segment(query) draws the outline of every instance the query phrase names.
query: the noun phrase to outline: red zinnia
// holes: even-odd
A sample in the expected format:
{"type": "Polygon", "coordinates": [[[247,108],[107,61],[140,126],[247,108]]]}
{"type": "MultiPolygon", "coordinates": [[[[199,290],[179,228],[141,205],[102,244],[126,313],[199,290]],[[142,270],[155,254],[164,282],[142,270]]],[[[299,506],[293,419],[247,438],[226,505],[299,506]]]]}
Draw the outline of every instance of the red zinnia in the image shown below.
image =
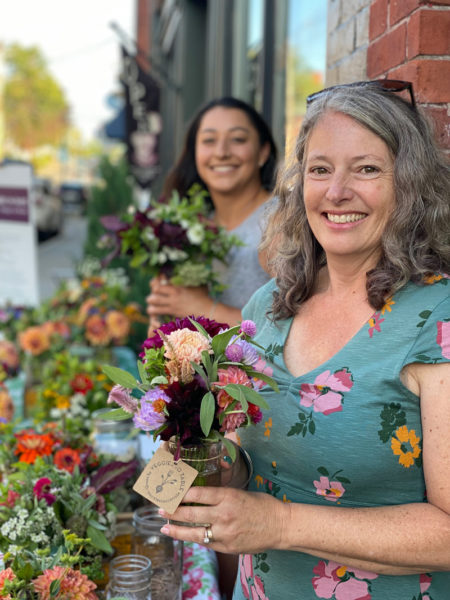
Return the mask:
{"type": "Polygon", "coordinates": [[[70,448],[62,448],[55,453],[54,458],[54,463],[57,468],[68,471],[70,473],[72,473],[76,465],[78,465],[82,462],[78,453],[78,452],[70,448]]]}
{"type": "Polygon", "coordinates": [[[94,385],[92,379],[87,375],[82,373],[77,375],[71,380],[70,384],[74,392],[77,393],[85,394],[92,389],[94,385]]]}

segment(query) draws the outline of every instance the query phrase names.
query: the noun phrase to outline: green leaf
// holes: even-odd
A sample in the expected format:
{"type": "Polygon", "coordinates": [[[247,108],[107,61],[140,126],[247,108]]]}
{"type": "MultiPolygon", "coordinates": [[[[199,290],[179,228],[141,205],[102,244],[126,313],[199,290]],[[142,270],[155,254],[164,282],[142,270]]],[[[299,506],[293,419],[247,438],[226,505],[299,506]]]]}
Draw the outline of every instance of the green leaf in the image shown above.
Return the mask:
{"type": "Polygon", "coordinates": [[[50,598],[56,598],[59,593],[61,584],[61,580],[59,579],[54,579],[51,583],[49,588],[50,594],[50,598]]]}
{"type": "MultiPolygon", "coordinates": [[[[242,391],[247,401],[260,407],[267,410],[270,408],[268,404],[264,398],[257,392],[253,389],[245,386],[240,386],[242,387],[242,391]]],[[[230,385],[236,385],[235,383],[230,385]]]]}
{"type": "Polygon", "coordinates": [[[229,395],[236,400],[241,403],[242,409],[246,412],[248,409],[248,404],[246,398],[244,394],[243,389],[249,389],[239,384],[227,384],[224,388],[229,395]]]}
{"type": "Polygon", "coordinates": [[[194,369],[197,373],[205,382],[208,387],[209,387],[209,382],[206,374],[204,369],[199,365],[193,361],[191,361],[191,364],[194,369]]]}
{"type": "Polygon", "coordinates": [[[126,412],[121,406],[119,408],[99,413],[96,418],[100,419],[111,420],[117,421],[130,419],[131,417],[130,413],[126,412]]]}
{"type": "Polygon", "coordinates": [[[110,554],[113,550],[111,546],[104,533],[95,528],[88,524],[87,531],[87,535],[91,542],[92,546],[106,553],[110,554]]]}
{"type": "Polygon", "coordinates": [[[319,467],[317,470],[319,473],[325,476],[328,476],[329,474],[328,470],[324,467],[319,467]]]}
{"type": "Polygon", "coordinates": [[[263,381],[269,385],[274,391],[278,393],[279,392],[279,388],[277,382],[271,377],[266,374],[256,371],[252,369],[253,370],[246,370],[247,374],[257,379],[259,379],[263,381]]]}
{"type": "Polygon", "coordinates": [[[202,358],[202,361],[205,368],[208,379],[211,381],[211,377],[212,363],[210,355],[205,349],[201,354],[202,358]]]}
{"type": "Polygon", "coordinates": [[[230,341],[233,336],[238,334],[240,326],[235,326],[226,331],[222,333],[217,334],[212,340],[212,346],[215,356],[219,356],[223,354],[230,341]]]}
{"type": "Polygon", "coordinates": [[[151,382],[151,386],[168,383],[168,381],[166,377],[162,375],[160,375],[153,378],[152,378],[151,382]]]}
{"type": "Polygon", "coordinates": [[[205,337],[209,339],[210,337],[208,333],[203,327],[202,325],[201,325],[196,321],[188,317],[189,320],[199,332],[203,334],[205,337]]]}
{"type": "Polygon", "coordinates": [[[225,446],[227,451],[233,462],[236,460],[236,447],[231,440],[230,440],[225,437],[223,437],[223,443],[225,446]]]}
{"type": "Polygon", "coordinates": [[[92,519],[88,519],[88,524],[92,526],[95,529],[99,530],[104,531],[108,529],[105,525],[100,524],[99,522],[92,519]]]}
{"type": "Polygon", "coordinates": [[[102,370],[112,381],[121,386],[128,389],[132,389],[136,388],[139,384],[135,377],[126,371],[117,367],[109,365],[103,365],[102,370]]]}
{"type": "Polygon", "coordinates": [[[214,418],[215,412],[215,399],[212,393],[208,392],[202,399],[200,411],[200,422],[201,428],[203,432],[206,437],[209,435],[214,418]]]}
{"type": "Polygon", "coordinates": [[[143,365],[142,361],[138,360],[137,363],[138,370],[140,378],[143,384],[147,384],[149,383],[147,375],[144,364],[143,365]]]}

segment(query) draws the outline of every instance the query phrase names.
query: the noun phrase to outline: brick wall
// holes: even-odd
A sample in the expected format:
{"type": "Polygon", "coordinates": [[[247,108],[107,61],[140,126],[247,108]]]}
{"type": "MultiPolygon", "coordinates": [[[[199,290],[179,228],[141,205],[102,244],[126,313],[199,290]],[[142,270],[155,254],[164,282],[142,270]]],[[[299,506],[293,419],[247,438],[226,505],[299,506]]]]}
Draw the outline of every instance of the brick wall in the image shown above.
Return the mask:
{"type": "Polygon", "coordinates": [[[371,79],[381,77],[407,80],[413,83],[416,98],[424,110],[430,114],[436,124],[436,133],[441,145],[450,153],[450,0],[427,1],[423,0],[375,0],[370,6],[369,33],[369,45],[367,49],[367,77],[371,79]]]}
{"type": "Polygon", "coordinates": [[[412,81],[418,103],[431,115],[436,125],[436,132],[440,143],[450,154],[450,0],[328,0],[328,36],[326,85],[353,81],[388,77],[412,81]]]}

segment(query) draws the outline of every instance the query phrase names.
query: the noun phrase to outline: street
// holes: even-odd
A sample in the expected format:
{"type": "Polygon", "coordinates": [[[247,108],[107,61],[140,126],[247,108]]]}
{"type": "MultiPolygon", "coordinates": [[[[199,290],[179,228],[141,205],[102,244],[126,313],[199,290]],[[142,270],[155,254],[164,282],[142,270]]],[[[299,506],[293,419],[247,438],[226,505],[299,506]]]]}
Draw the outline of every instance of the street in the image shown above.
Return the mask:
{"type": "Polygon", "coordinates": [[[45,300],[52,296],[60,285],[61,281],[73,276],[75,272],[74,266],[83,256],[83,247],[86,236],[87,221],[85,217],[72,213],[65,213],[62,233],[55,237],[46,240],[39,243],[38,248],[38,265],[39,295],[41,301],[45,300]]]}

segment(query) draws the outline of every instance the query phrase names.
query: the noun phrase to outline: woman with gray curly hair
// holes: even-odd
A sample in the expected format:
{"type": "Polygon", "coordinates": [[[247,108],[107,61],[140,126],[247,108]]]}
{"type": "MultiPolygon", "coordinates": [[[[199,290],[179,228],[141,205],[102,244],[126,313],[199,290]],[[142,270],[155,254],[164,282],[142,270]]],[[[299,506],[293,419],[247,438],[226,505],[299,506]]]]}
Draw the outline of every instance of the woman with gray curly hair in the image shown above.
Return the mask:
{"type": "Polygon", "coordinates": [[[191,488],[183,500],[204,506],[180,506],[171,519],[211,524],[206,529],[165,526],[164,531],[177,538],[209,543],[217,551],[239,554],[239,572],[233,598],[369,600],[447,600],[450,588],[450,277],[450,166],[434,141],[428,122],[415,105],[411,84],[392,79],[335,86],[311,96],[297,142],[295,160],[278,183],[279,204],[271,219],[262,245],[269,251],[274,278],[251,297],[242,317],[256,321],[258,332],[254,339],[266,348],[280,392],[262,389],[271,409],[263,412],[262,426],[244,430],[239,437],[255,467],[248,491],[225,488],[191,488]],[[409,101],[401,95],[409,91],[409,101]]]}

